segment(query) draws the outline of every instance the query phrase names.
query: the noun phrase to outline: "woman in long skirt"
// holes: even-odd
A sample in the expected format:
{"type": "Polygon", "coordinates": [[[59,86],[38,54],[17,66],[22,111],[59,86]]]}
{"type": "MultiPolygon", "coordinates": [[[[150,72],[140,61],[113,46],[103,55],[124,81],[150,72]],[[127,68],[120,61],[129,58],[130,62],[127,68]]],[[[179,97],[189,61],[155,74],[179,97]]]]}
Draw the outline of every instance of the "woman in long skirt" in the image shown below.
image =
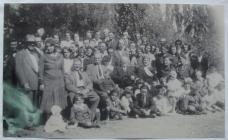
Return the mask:
{"type": "Polygon", "coordinates": [[[51,112],[51,108],[53,105],[57,105],[61,107],[63,110],[66,106],[66,101],[67,101],[65,92],[64,79],[64,61],[62,55],[56,52],[55,49],[56,51],[55,41],[52,39],[47,39],[45,43],[45,53],[40,61],[40,65],[39,78],[41,84],[39,89],[43,90],[43,95],[41,103],[41,110],[43,110],[44,114],[48,114],[48,116],[44,117],[47,119],[51,112]]]}

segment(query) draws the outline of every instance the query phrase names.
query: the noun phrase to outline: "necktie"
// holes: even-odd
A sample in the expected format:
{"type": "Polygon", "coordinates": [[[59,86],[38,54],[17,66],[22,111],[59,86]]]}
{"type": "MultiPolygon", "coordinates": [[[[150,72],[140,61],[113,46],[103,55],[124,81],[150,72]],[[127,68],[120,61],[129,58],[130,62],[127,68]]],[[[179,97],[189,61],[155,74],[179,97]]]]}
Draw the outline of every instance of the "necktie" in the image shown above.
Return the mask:
{"type": "Polygon", "coordinates": [[[78,71],[79,79],[82,80],[82,74],[79,72],[78,71]]]}
{"type": "Polygon", "coordinates": [[[147,96],[143,95],[143,106],[147,105],[146,104],[146,97],[147,96]]]}
{"type": "Polygon", "coordinates": [[[102,77],[102,73],[100,65],[98,65],[98,69],[99,77],[102,77]]]}

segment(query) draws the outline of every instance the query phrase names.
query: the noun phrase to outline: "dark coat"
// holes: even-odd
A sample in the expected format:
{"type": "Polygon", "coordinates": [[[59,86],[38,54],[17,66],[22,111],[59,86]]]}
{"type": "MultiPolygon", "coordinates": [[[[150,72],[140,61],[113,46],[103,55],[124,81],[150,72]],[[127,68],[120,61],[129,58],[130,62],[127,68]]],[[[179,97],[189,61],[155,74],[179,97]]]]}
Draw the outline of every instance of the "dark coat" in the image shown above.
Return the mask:
{"type": "MultiPolygon", "coordinates": [[[[18,52],[17,52],[15,60],[15,69],[18,80],[20,85],[23,86],[27,83],[28,83],[31,90],[38,90],[38,71],[36,71],[33,69],[33,65],[34,65],[29,55],[28,51],[24,49],[18,52]]],[[[38,54],[34,54],[35,58],[36,56],[37,64],[39,61],[39,56],[38,54]]]]}

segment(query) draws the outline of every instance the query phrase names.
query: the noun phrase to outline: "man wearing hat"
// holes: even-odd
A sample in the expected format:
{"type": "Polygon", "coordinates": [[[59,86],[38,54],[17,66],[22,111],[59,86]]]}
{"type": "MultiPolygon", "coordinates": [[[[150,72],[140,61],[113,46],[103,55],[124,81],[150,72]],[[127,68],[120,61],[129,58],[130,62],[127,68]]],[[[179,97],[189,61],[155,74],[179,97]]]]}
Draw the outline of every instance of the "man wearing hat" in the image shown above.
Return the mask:
{"type": "Polygon", "coordinates": [[[37,106],[39,105],[38,86],[38,70],[39,68],[38,63],[40,55],[39,54],[36,50],[35,47],[36,47],[36,43],[35,36],[30,34],[26,35],[26,40],[25,45],[27,46],[16,54],[15,69],[16,73],[20,86],[24,89],[35,106],[37,106]]]}

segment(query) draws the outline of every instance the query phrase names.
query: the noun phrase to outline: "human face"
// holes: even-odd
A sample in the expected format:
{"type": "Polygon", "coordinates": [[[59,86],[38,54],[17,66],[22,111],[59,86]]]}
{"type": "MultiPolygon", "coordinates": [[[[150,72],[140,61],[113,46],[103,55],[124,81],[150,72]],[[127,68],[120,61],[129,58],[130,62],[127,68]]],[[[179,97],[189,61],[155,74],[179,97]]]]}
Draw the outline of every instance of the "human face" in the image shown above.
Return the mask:
{"type": "Polygon", "coordinates": [[[177,50],[176,47],[172,47],[171,49],[171,53],[174,54],[176,54],[177,50]]]}
{"type": "Polygon", "coordinates": [[[29,42],[28,45],[28,50],[30,51],[34,51],[35,50],[35,46],[37,46],[35,42],[29,42]]]}
{"type": "Polygon", "coordinates": [[[143,54],[141,50],[140,49],[137,51],[138,55],[138,56],[142,56],[142,54],[143,54]]]}
{"type": "Polygon", "coordinates": [[[111,96],[111,100],[113,101],[117,100],[118,96],[118,95],[115,91],[111,96]]]}
{"type": "Polygon", "coordinates": [[[87,32],[86,35],[87,39],[92,39],[92,34],[89,32],[87,32]]]}
{"type": "Polygon", "coordinates": [[[143,37],[142,40],[144,43],[147,42],[147,38],[145,37],[143,37]]]}
{"type": "Polygon", "coordinates": [[[91,56],[93,51],[90,47],[88,50],[87,48],[86,54],[87,56],[91,56]]]}
{"type": "Polygon", "coordinates": [[[108,49],[108,54],[111,55],[115,54],[114,53],[114,50],[111,48],[108,49]]]}
{"type": "Polygon", "coordinates": [[[145,95],[146,95],[148,91],[146,90],[148,89],[145,88],[141,89],[141,93],[145,95]]]}
{"type": "Polygon", "coordinates": [[[197,71],[196,73],[196,77],[199,81],[202,77],[202,75],[201,71],[197,71]]]}
{"type": "Polygon", "coordinates": [[[81,62],[79,61],[74,61],[73,66],[73,70],[76,71],[80,71],[81,67],[81,62]]]}
{"type": "Polygon", "coordinates": [[[129,93],[127,94],[126,95],[127,100],[128,99],[131,98],[131,94],[129,93]]]}
{"type": "Polygon", "coordinates": [[[81,57],[85,55],[85,53],[84,49],[79,49],[79,56],[81,56],[81,57]]]}
{"type": "Polygon", "coordinates": [[[136,35],[136,39],[139,40],[140,40],[141,36],[138,32],[136,35]]]}
{"type": "Polygon", "coordinates": [[[149,59],[148,58],[144,58],[143,61],[144,66],[149,66],[150,62],[149,64],[149,59]]]}
{"type": "Polygon", "coordinates": [[[97,64],[101,64],[101,61],[102,59],[100,54],[96,54],[95,57],[95,63],[97,64]]]}
{"type": "Polygon", "coordinates": [[[184,87],[186,90],[190,90],[191,85],[188,83],[184,85],[184,87]]]}
{"type": "Polygon", "coordinates": [[[130,46],[131,49],[137,48],[136,47],[135,43],[131,43],[130,46]]]}
{"type": "Polygon", "coordinates": [[[97,40],[100,39],[100,32],[96,32],[95,37],[97,40]]]}
{"type": "Polygon", "coordinates": [[[78,34],[74,34],[74,41],[79,41],[79,35],[78,34]]]}
{"type": "Polygon", "coordinates": [[[183,48],[186,53],[188,50],[188,45],[186,43],[183,48]]]}
{"type": "Polygon", "coordinates": [[[161,81],[161,85],[166,85],[166,78],[161,78],[160,83],[161,81]]]}
{"type": "Polygon", "coordinates": [[[71,38],[70,33],[66,33],[66,38],[68,41],[72,39],[71,38]]]}
{"type": "Polygon", "coordinates": [[[170,73],[170,78],[172,79],[176,79],[177,75],[176,72],[172,71],[170,73]]]}
{"type": "Polygon", "coordinates": [[[148,44],[145,48],[146,53],[147,52],[150,52],[151,50],[151,48],[148,44]]]}
{"type": "Polygon", "coordinates": [[[164,65],[167,66],[171,63],[170,62],[169,58],[165,58],[164,61],[164,65]]]}
{"type": "Polygon", "coordinates": [[[109,33],[109,38],[112,40],[114,38],[114,34],[113,33],[109,33]]]}
{"type": "Polygon", "coordinates": [[[103,32],[105,37],[107,37],[109,33],[109,30],[108,29],[104,29],[104,31],[103,32]]]}
{"type": "Polygon", "coordinates": [[[100,46],[100,51],[103,52],[106,50],[106,46],[105,43],[101,43],[100,46]]]}
{"type": "Polygon", "coordinates": [[[58,42],[59,42],[59,36],[57,35],[55,35],[53,36],[55,41],[58,42]]]}
{"type": "Polygon", "coordinates": [[[64,58],[69,58],[70,56],[70,51],[66,49],[64,49],[63,52],[64,58]]]}
{"type": "Polygon", "coordinates": [[[85,40],[84,43],[85,47],[89,47],[90,43],[89,44],[89,40],[85,40]]]}
{"type": "Polygon", "coordinates": [[[52,44],[48,43],[46,44],[47,48],[47,52],[49,53],[53,53],[55,49],[55,46],[52,44]]]}
{"type": "Polygon", "coordinates": [[[77,105],[80,105],[84,103],[84,99],[80,97],[81,98],[77,98],[79,99],[75,102],[77,105]]]}
{"type": "Polygon", "coordinates": [[[126,39],[128,39],[128,32],[124,32],[123,34],[123,38],[126,39]]]}

